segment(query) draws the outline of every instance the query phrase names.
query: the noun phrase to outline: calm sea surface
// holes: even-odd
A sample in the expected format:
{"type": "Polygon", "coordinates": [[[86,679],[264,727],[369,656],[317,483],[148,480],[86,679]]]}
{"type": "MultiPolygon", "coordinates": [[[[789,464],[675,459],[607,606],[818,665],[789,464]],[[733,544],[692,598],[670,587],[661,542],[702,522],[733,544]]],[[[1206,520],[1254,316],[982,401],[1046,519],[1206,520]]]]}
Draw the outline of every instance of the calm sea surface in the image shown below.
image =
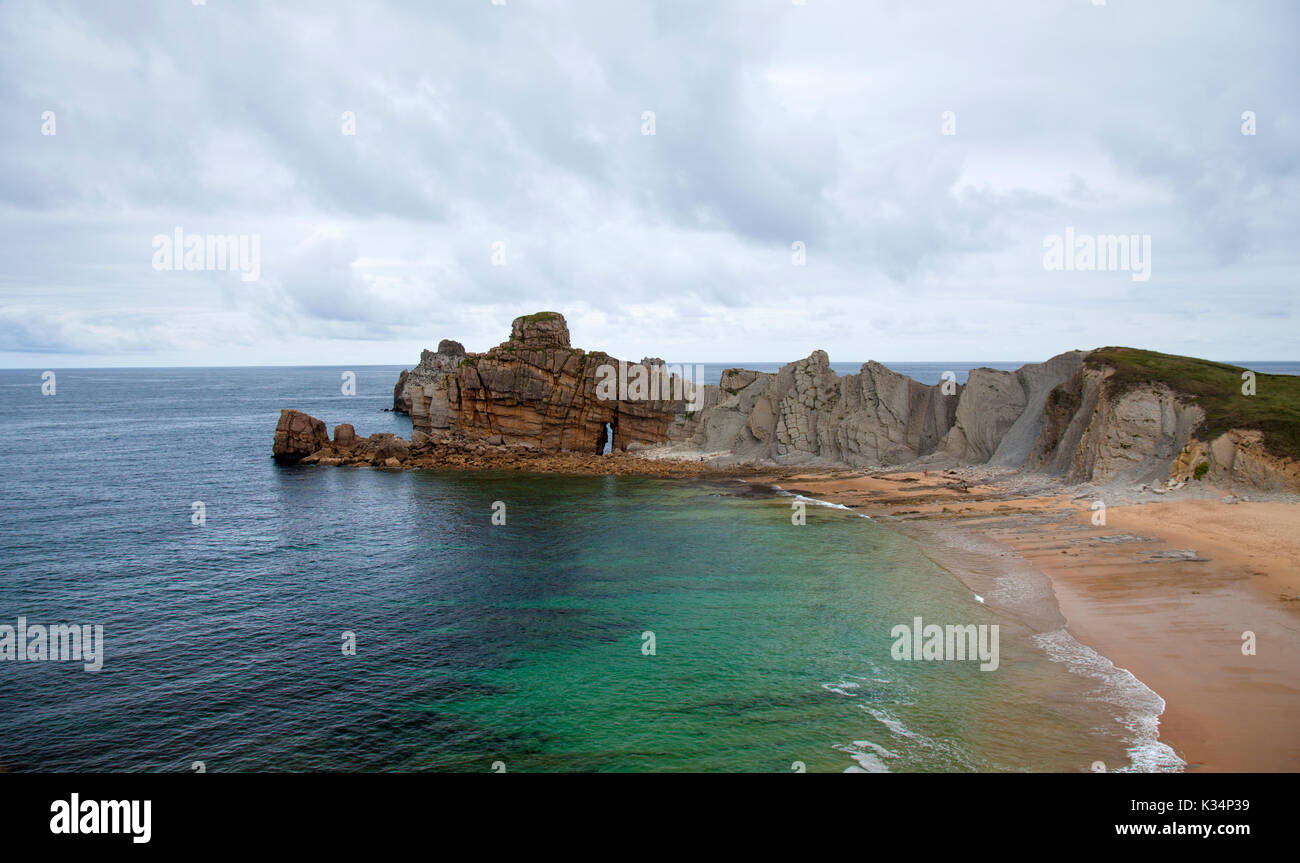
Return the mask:
{"type": "MultiPolygon", "coordinates": [[[[1086,770],[1091,763],[1150,765],[1150,697],[1133,699],[1043,651],[1014,620],[1002,620],[907,539],[876,522],[830,507],[810,506],[806,526],[792,526],[790,499],[730,483],[276,466],[269,454],[279,408],[296,407],[334,424],[353,421],[359,433],[409,433],[409,420],[386,412],[398,368],[357,368],[357,395],[341,395],[342,368],[60,370],[55,395],[42,395],[39,370],[0,371],[0,624],[100,624],[106,641],[103,670],[87,673],[78,662],[0,661],[0,765],[10,770],[186,770],[201,760],[209,771],[438,770],[646,770],[822,771],[867,770],[1086,770]],[[1000,668],[984,673],[972,662],[900,662],[890,659],[891,627],[919,616],[932,623],[1001,624],[1000,668]],[[506,525],[491,523],[496,501],[505,504],[506,525]],[[355,634],[356,656],[341,651],[345,632],[355,634]],[[204,503],[206,524],[192,524],[195,501],[204,503]]],[[[937,363],[900,368],[926,382],[982,364],[937,363]]]]}

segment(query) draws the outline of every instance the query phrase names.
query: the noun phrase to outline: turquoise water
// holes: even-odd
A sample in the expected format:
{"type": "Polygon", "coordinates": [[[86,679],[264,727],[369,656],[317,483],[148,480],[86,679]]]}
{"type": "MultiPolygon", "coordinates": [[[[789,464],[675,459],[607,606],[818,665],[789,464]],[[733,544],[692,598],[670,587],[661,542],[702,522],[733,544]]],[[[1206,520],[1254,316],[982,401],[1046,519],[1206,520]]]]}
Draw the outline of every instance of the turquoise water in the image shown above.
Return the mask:
{"type": "Polygon", "coordinates": [[[1,766],[14,770],[187,770],[200,759],[211,772],[261,770],[485,770],[669,771],[875,770],[1084,770],[1095,760],[1124,765],[1133,742],[1125,710],[1099,692],[1099,683],[1051,658],[1014,619],[1001,619],[908,539],[877,522],[835,508],[808,506],[806,525],[791,524],[791,498],[740,484],[503,473],[467,474],[275,465],[269,447],[279,408],[293,405],[333,423],[353,421],[360,432],[407,431],[406,420],[380,410],[392,396],[388,370],[358,370],[358,396],[339,396],[339,369],[65,370],[55,397],[41,397],[39,373],[1,371],[0,622],[101,624],[105,640],[104,670],[90,674],[77,663],[0,661],[1,766]],[[890,629],[919,615],[928,623],[1001,625],[1000,668],[983,673],[974,662],[894,662],[890,629]],[[191,524],[193,501],[206,503],[206,525],[191,524]],[[344,632],[355,633],[356,656],[342,651],[344,632]],[[506,524],[492,524],[497,501],[505,505],[506,524]],[[654,655],[643,653],[644,633],[654,633],[654,655]]]}

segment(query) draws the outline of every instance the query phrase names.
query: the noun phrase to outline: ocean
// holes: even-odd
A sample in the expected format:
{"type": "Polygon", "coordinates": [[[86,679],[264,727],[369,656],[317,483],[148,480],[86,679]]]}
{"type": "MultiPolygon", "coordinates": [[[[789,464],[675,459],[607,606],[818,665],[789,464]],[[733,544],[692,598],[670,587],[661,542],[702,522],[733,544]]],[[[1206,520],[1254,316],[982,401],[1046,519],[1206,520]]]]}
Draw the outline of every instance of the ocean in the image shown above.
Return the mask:
{"type": "MultiPolygon", "coordinates": [[[[276,465],[269,456],[278,410],[289,406],[359,431],[409,434],[409,419],[387,412],[398,367],[60,370],[53,395],[43,395],[40,370],[0,372],[0,623],[103,625],[103,669],[86,672],[80,662],[0,661],[0,769],[19,771],[855,771],[1086,770],[1097,760],[1114,767],[1170,766],[1153,734],[1159,699],[1143,687],[1080,669],[1078,645],[1051,642],[994,612],[901,533],[838,507],[809,506],[806,525],[792,525],[790,496],[740,483],[511,473],[451,473],[276,465]],[[1000,667],[982,672],[977,662],[898,661],[891,657],[891,628],[920,617],[927,623],[1001,626],[1000,667]],[[343,372],[356,373],[356,395],[342,395],[343,372]]],[[[980,364],[929,364],[934,377],[980,364]]]]}

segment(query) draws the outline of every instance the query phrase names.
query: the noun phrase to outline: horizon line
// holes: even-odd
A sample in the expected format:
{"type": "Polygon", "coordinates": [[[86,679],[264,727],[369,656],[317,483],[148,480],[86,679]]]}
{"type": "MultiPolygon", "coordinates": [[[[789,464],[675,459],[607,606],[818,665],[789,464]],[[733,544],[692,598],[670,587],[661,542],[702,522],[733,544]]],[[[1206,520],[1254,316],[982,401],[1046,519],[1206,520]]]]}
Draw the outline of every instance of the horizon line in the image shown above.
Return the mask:
{"type": "MultiPolygon", "coordinates": [[[[189,364],[151,365],[24,366],[0,367],[0,372],[58,370],[149,370],[192,369],[196,370],[322,368],[413,368],[419,363],[303,364],[287,364],[238,364],[216,365],[189,364]]],[[[1020,366],[1041,362],[1045,360],[1000,360],[994,359],[972,360],[832,360],[831,365],[844,364],[864,365],[870,362],[876,362],[887,367],[895,365],[917,364],[936,365],[950,364],[995,363],[1001,365],[1019,364],[1020,366]]],[[[735,368],[745,368],[744,364],[787,365],[804,359],[778,361],[772,360],[705,360],[686,362],[665,361],[667,365],[723,365],[735,368]]],[[[1300,359],[1215,359],[1208,357],[1192,357],[1206,361],[1240,365],[1244,368],[1251,364],[1300,364],[1300,359]]],[[[634,361],[624,361],[634,365],[634,361]]]]}

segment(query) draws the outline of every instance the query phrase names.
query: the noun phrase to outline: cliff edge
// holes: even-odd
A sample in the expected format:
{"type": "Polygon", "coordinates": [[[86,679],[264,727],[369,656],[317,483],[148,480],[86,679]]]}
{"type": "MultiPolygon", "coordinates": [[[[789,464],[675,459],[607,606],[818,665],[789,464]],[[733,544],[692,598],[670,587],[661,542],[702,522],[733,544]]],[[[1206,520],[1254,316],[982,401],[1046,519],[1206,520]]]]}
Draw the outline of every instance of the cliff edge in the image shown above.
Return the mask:
{"type": "MultiPolygon", "coordinates": [[[[827,353],[819,350],[772,373],[727,368],[717,385],[703,385],[655,357],[632,363],[572,346],[565,317],[552,311],[515,318],[509,339],[483,353],[467,352],[461,343],[446,339],[400,376],[394,390],[394,410],[410,413],[412,440],[365,439],[371,460],[401,467],[409,456],[453,440],[466,444],[592,454],[660,448],[720,466],[769,465],[882,469],[908,464],[941,467],[984,464],[1053,475],[1067,482],[1169,484],[1202,479],[1271,491],[1300,491],[1300,376],[1256,374],[1236,366],[1127,348],[1070,351],[1011,372],[978,367],[960,384],[950,378],[929,386],[872,361],[847,376],[832,371],[827,353]]],[[[277,429],[272,455],[282,462],[302,461],[328,444],[323,422],[286,410],[277,429]]]]}

